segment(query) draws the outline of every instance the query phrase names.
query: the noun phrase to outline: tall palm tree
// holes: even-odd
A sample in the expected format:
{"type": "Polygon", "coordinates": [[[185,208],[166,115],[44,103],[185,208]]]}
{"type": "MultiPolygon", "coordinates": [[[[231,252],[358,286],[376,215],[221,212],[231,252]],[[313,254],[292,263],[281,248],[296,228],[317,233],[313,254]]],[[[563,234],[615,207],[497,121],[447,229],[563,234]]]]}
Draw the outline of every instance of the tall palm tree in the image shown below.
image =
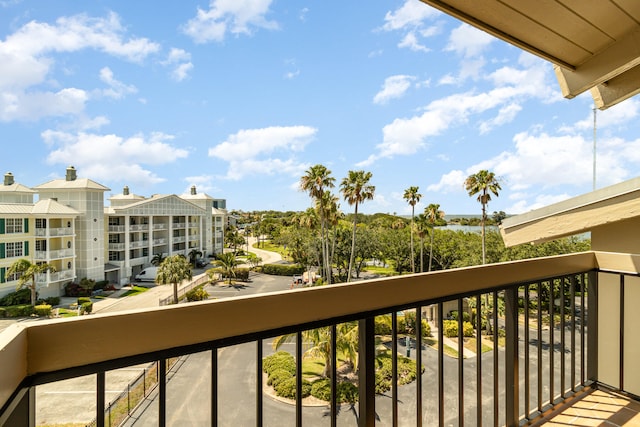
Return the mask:
{"type": "MultiPolygon", "coordinates": [[[[333,188],[335,180],[331,175],[331,171],[321,164],[317,164],[309,168],[300,179],[300,189],[308,193],[311,198],[315,200],[316,204],[322,204],[323,196],[327,188],[333,188]]],[[[325,280],[329,273],[328,256],[328,248],[325,236],[326,220],[324,216],[324,209],[320,209],[321,242],[323,257],[323,273],[325,280]]]]}
{"type": "Polygon", "coordinates": [[[431,271],[432,267],[433,250],[434,232],[434,228],[438,221],[444,218],[444,212],[440,208],[440,204],[429,204],[425,209],[424,213],[427,219],[427,223],[430,230],[430,245],[429,262],[428,271],[431,271]]]}
{"type": "Polygon", "coordinates": [[[427,234],[429,229],[429,225],[428,220],[426,214],[422,213],[417,215],[415,221],[416,231],[420,240],[420,272],[424,272],[423,263],[424,238],[427,234]]]}
{"type": "Polygon", "coordinates": [[[178,304],[178,284],[184,280],[192,278],[192,274],[191,265],[184,255],[173,255],[164,259],[164,260],[160,265],[156,277],[156,283],[161,284],[173,284],[173,290],[174,304],[178,304]]]}
{"type": "Polygon", "coordinates": [[[151,264],[155,266],[159,266],[164,260],[167,257],[160,253],[156,253],[152,258],[150,262],[151,262],[151,264]]]}
{"type": "Polygon", "coordinates": [[[344,198],[350,205],[354,205],[354,213],[352,239],[350,259],[348,269],[347,282],[350,282],[352,269],[354,261],[356,232],[358,209],[359,204],[367,200],[373,199],[375,191],[375,186],[368,184],[373,174],[370,172],[361,171],[349,171],[347,177],[343,178],[340,188],[344,198]]]}
{"type": "Polygon", "coordinates": [[[331,284],[332,280],[333,266],[333,257],[335,249],[337,226],[343,215],[339,208],[338,198],[329,191],[328,190],[324,192],[321,200],[316,205],[316,209],[319,211],[323,211],[323,216],[325,220],[325,237],[327,249],[326,252],[327,256],[327,260],[326,264],[328,269],[327,280],[327,284],[331,284]],[[329,250],[329,231],[332,226],[334,231],[331,250],[329,250]]]}
{"type": "Polygon", "coordinates": [[[200,249],[195,249],[190,250],[188,254],[189,260],[192,265],[195,266],[196,264],[197,259],[203,255],[202,251],[198,250],[200,249]]]}
{"type": "Polygon", "coordinates": [[[412,186],[405,190],[403,197],[410,204],[412,208],[411,228],[410,232],[411,246],[411,263],[412,273],[415,273],[414,244],[413,240],[414,218],[415,206],[420,200],[422,196],[419,192],[419,187],[415,186],[412,186]]]}
{"type": "Polygon", "coordinates": [[[31,305],[35,306],[37,294],[36,280],[36,276],[48,272],[55,272],[56,270],[54,266],[46,263],[32,263],[26,259],[20,259],[11,264],[6,273],[7,276],[11,276],[15,274],[19,275],[18,280],[18,284],[16,290],[26,287],[31,290],[31,305]]]}
{"type": "Polygon", "coordinates": [[[480,171],[467,177],[464,184],[466,190],[471,197],[478,195],[477,200],[481,203],[482,209],[481,225],[482,245],[482,263],[485,264],[486,260],[485,234],[486,210],[488,203],[491,199],[491,194],[498,196],[498,191],[501,190],[500,180],[494,173],[487,170],[480,170],[480,171]]]}

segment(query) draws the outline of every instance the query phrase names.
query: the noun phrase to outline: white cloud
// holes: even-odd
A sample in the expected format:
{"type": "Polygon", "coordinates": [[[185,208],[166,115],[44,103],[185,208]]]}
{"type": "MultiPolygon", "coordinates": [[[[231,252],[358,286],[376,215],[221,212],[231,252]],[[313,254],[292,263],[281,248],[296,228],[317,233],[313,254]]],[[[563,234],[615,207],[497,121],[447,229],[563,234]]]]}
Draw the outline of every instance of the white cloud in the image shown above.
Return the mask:
{"type": "Polygon", "coordinates": [[[435,184],[432,184],[427,187],[427,191],[439,192],[446,193],[454,191],[460,191],[464,189],[464,182],[468,175],[468,174],[460,170],[453,170],[448,173],[442,176],[439,182],[435,184]]]}
{"type": "Polygon", "coordinates": [[[206,193],[211,196],[221,191],[220,188],[214,185],[215,179],[214,175],[208,175],[204,175],[184,177],[184,181],[188,183],[187,187],[184,189],[183,194],[189,194],[192,186],[196,185],[196,190],[198,194],[206,193]]]}
{"type": "Polygon", "coordinates": [[[179,82],[188,77],[188,73],[193,69],[193,64],[191,61],[191,54],[182,49],[176,48],[172,48],[169,53],[167,58],[162,64],[173,68],[170,74],[173,79],[179,82]]]}
{"type": "Polygon", "coordinates": [[[534,196],[536,195],[532,195],[519,193],[516,197],[511,197],[511,199],[516,199],[517,201],[505,210],[510,214],[519,214],[550,205],[567,199],[571,197],[571,195],[565,193],[557,195],[549,195],[545,194],[534,196]],[[531,196],[533,198],[533,202],[529,203],[528,200],[531,196]]]}
{"type": "Polygon", "coordinates": [[[197,16],[188,21],[182,30],[197,43],[204,43],[212,41],[222,42],[228,32],[235,35],[245,34],[250,35],[253,28],[261,28],[273,30],[279,28],[278,22],[266,19],[272,0],[211,0],[208,11],[198,8],[197,16]]]}
{"type": "Polygon", "coordinates": [[[386,104],[389,100],[402,97],[410,87],[415,78],[414,76],[402,75],[395,75],[386,78],[382,88],[374,97],[373,102],[376,104],[386,104]]]}
{"type": "Polygon", "coordinates": [[[451,32],[448,43],[444,50],[453,51],[467,59],[476,57],[481,55],[483,52],[495,39],[494,37],[467,24],[462,24],[451,32]]]}
{"type": "Polygon", "coordinates": [[[499,110],[498,115],[491,119],[483,122],[480,125],[480,133],[483,134],[490,132],[494,128],[511,122],[522,109],[522,107],[514,102],[503,107],[499,110]]]}
{"type": "Polygon", "coordinates": [[[416,33],[412,31],[409,31],[398,44],[398,48],[408,48],[413,51],[420,52],[428,52],[431,50],[419,42],[416,33]]]}
{"type": "MultiPolygon", "coordinates": [[[[159,46],[145,38],[126,38],[124,29],[117,14],[111,13],[103,18],[96,18],[80,15],[60,18],[53,24],[30,21],[0,43],[0,120],[6,121],[17,120],[36,120],[46,116],[78,115],[84,110],[88,95],[84,90],[76,88],[63,88],[56,92],[45,89],[36,89],[38,85],[48,84],[51,79],[50,75],[55,64],[53,54],[64,52],[70,53],[88,49],[96,50],[134,62],[140,62],[153,53],[158,52],[159,46]]],[[[108,71],[102,78],[112,86],[108,96],[118,96],[132,88],[115,81],[108,71]]]]}
{"type": "Polygon", "coordinates": [[[188,156],[188,151],[170,146],[173,136],[161,133],[154,133],[148,136],[138,135],[126,138],[111,134],[75,133],[47,130],[41,136],[45,142],[52,150],[47,157],[47,162],[54,164],[73,164],[82,169],[84,174],[100,181],[112,182],[116,181],[120,182],[124,181],[144,185],[155,184],[165,180],[144,166],[153,166],[166,164],[188,156]]]}
{"type": "Polygon", "coordinates": [[[229,163],[227,178],[236,180],[251,174],[297,174],[304,170],[307,165],[295,160],[294,153],[302,151],[305,147],[317,133],[317,129],[306,126],[275,126],[266,128],[242,130],[235,134],[230,135],[227,140],[209,149],[209,156],[221,159],[229,163]],[[273,156],[287,157],[284,160],[273,156]]]}
{"type": "Polygon", "coordinates": [[[549,96],[548,86],[549,68],[541,61],[537,61],[524,70],[515,69],[509,74],[505,68],[489,75],[487,79],[495,83],[496,87],[480,93],[473,91],[453,94],[433,101],[425,107],[425,113],[407,118],[398,118],[383,127],[383,141],[376,146],[376,152],[357,165],[368,166],[382,158],[389,158],[399,155],[411,155],[427,146],[427,139],[440,134],[454,125],[466,123],[470,117],[498,108],[498,112],[488,125],[479,124],[480,130],[488,131],[492,128],[509,122],[517,112],[521,103],[530,98],[534,98],[546,100],[549,96]]]}
{"type": "Polygon", "coordinates": [[[101,95],[108,97],[116,99],[120,99],[129,94],[137,93],[137,88],[132,85],[127,85],[119,81],[114,78],[113,73],[109,67],[105,67],[100,70],[100,80],[107,84],[109,87],[109,89],[103,90],[101,95]]]}
{"type": "Polygon", "coordinates": [[[387,12],[384,19],[385,23],[382,28],[387,31],[399,30],[408,27],[417,27],[421,26],[423,21],[438,15],[439,12],[435,9],[426,5],[418,0],[406,0],[404,4],[398,9],[392,12],[391,11],[387,12]]]}

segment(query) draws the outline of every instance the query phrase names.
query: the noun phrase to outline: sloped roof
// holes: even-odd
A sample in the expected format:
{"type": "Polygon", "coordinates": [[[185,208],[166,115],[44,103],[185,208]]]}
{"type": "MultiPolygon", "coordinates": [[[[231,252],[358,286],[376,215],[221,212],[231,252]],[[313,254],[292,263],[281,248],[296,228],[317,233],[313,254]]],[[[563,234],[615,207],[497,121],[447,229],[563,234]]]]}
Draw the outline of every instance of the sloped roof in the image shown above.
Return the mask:
{"type": "Polygon", "coordinates": [[[111,189],[87,178],[79,178],[74,180],[58,179],[52,180],[34,187],[35,190],[57,190],[59,189],[72,190],[76,189],[81,190],[90,190],[109,191],[111,189]]]}
{"type": "Polygon", "coordinates": [[[554,67],[564,97],[571,98],[590,90],[597,108],[605,109],[640,92],[640,1],[634,0],[547,0],[543,1],[537,0],[421,0],[421,1],[505,41],[551,62],[554,67]]]}
{"type": "Polygon", "coordinates": [[[500,230],[506,246],[513,246],[524,243],[537,243],[586,232],[599,226],[640,216],[640,178],[636,178],[607,187],[557,203],[519,215],[507,218],[501,223],[500,230]]]}
{"type": "Polygon", "coordinates": [[[188,200],[184,200],[176,195],[172,194],[168,195],[160,195],[156,194],[149,198],[131,203],[132,204],[105,208],[105,213],[115,214],[129,210],[144,207],[149,207],[162,201],[169,200],[173,201],[175,203],[180,203],[196,210],[200,213],[205,210],[188,200]]]}
{"type": "Polygon", "coordinates": [[[60,216],[61,217],[75,217],[81,215],[78,211],[70,207],[63,205],[52,199],[39,200],[34,204],[0,204],[0,214],[32,215],[60,216]]]}
{"type": "Polygon", "coordinates": [[[10,185],[0,185],[0,192],[7,193],[16,193],[35,194],[36,192],[32,189],[21,184],[17,183],[14,183],[10,185]]]}

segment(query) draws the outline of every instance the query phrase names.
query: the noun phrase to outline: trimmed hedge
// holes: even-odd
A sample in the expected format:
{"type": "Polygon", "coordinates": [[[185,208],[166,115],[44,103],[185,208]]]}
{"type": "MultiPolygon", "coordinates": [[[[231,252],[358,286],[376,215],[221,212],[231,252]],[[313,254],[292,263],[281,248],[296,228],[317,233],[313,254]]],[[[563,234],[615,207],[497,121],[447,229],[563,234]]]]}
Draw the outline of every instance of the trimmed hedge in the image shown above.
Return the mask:
{"type": "Polygon", "coordinates": [[[92,312],[93,304],[90,300],[89,302],[85,302],[80,305],[80,314],[89,314],[92,312]]]}
{"type": "MultiPolygon", "coordinates": [[[[274,388],[277,395],[285,398],[294,399],[296,398],[296,393],[297,383],[295,377],[290,377],[290,378],[280,382],[274,388]]],[[[302,398],[307,397],[311,394],[311,383],[307,380],[302,380],[302,398]]]]}
{"type": "Polygon", "coordinates": [[[268,356],[263,359],[263,371],[269,375],[276,370],[281,369],[287,370],[292,375],[294,375],[296,371],[296,366],[294,357],[290,353],[283,351],[278,351],[272,355],[268,356]]]}
{"type": "Polygon", "coordinates": [[[295,264],[264,264],[262,271],[265,274],[285,276],[290,276],[303,274],[306,269],[302,266],[295,264]]]}
{"type": "Polygon", "coordinates": [[[25,304],[21,305],[17,305],[11,306],[5,308],[6,317],[25,317],[30,316],[34,311],[34,307],[29,304],[25,304]]]}
{"type": "MultiPolygon", "coordinates": [[[[355,403],[358,399],[358,391],[357,386],[349,382],[339,382],[337,385],[337,403],[355,403]]],[[[311,395],[321,400],[329,401],[331,397],[331,383],[329,378],[322,378],[313,382],[311,386],[311,395]]]]}
{"type": "Polygon", "coordinates": [[[34,307],[34,311],[36,315],[44,317],[50,317],[52,313],[52,306],[48,304],[40,304],[42,305],[37,305],[34,307]]]}
{"type": "MultiPolygon", "coordinates": [[[[443,320],[443,326],[444,330],[443,331],[444,335],[449,338],[454,337],[458,337],[459,334],[458,329],[458,320],[443,320]]],[[[474,329],[473,325],[469,322],[463,322],[463,337],[470,337],[474,336],[474,329]]]]}

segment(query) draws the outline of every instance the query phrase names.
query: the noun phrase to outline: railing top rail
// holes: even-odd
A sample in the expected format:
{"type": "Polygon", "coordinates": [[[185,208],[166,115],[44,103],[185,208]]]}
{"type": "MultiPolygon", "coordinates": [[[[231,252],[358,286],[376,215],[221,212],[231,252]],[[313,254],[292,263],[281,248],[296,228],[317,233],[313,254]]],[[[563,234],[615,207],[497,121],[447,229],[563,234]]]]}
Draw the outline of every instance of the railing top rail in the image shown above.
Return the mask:
{"type": "Polygon", "coordinates": [[[164,307],[126,311],[110,314],[96,314],[80,318],[56,319],[11,326],[0,335],[0,366],[16,366],[16,370],[0,370],[0,408],[25,378],[39,373],[56,372],[130,358],[173,349],[187,348],[213,342],[228,343],[239,337],[253,338],[262,334],[282,331],[302,325],[315,325],[359,315],[391,311],[397,307],[408,306],[421,302],[449,298],[546,278],[587,271],[603,266],[607,268],[640,266],[640,255],[585,253],[535,259],[419,274],[278,292],[164,307]],[[121,334],[132,324],[154,324],[143,334],[121,334]],[[76,344],[76,351],[68,352],[68,336],[82,337],[76,344]],[[214,327],[183,327],[198,324],[216,325],[214,327]]]}

